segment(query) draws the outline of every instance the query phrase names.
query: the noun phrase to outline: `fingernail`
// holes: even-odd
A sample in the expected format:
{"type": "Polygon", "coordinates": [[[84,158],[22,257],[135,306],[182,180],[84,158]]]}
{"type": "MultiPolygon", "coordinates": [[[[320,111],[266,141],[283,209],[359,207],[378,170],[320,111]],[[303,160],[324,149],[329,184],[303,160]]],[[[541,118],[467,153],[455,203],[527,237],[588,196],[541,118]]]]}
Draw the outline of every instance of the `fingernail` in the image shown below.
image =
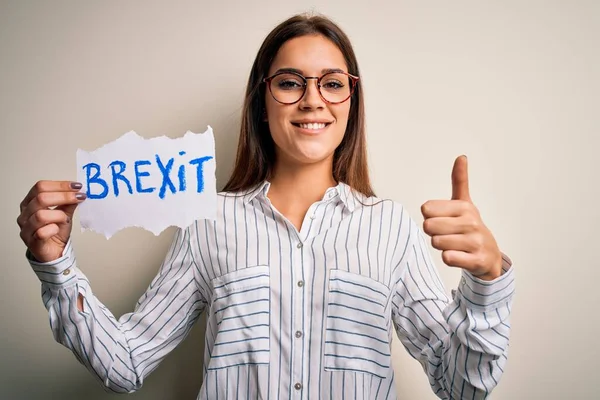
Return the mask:
{"type": "Polygon", "coordinates": [[[82,184],[78,182],[72,182],[70,185],[72,189],[74,189],[78,190],[82,188],[82,184]]]}
{"type": "Polygon", "coordinates": [[[85,193],[78,193],[75,195],[76,199],[81,200],[85,200],[87,197],[85,193]]]}

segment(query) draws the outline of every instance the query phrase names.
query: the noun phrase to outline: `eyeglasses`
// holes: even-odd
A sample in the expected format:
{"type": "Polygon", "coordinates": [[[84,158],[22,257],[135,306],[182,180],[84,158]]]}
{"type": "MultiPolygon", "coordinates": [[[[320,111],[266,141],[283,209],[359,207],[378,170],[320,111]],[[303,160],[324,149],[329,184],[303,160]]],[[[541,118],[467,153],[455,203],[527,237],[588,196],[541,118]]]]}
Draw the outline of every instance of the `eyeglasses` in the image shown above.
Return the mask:
{"type": "Polygon", "coordinates": [[[306,77],[296,72],[281,71],[263,80],[267,85],[271,94],[276,101],[282,104],[287,105],[294,104],[301,100],[306,92],[307,86],[310,79],[316,80],[317,87],[321,98],[326,102],[330,104],[336,104],[343,103],[351,97],[356,87],[359,77],[350,74],[342,71],[335,71],[329,72],[319,77],[306,77]]]}

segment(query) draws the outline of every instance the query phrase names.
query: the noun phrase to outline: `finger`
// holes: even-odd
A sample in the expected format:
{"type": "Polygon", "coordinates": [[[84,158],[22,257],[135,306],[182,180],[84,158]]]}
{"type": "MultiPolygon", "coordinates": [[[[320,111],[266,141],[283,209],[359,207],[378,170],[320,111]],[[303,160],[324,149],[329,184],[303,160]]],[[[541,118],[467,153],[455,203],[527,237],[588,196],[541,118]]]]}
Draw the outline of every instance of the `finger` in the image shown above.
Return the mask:
{"type": "Polygon", "coordinates": [[[463,156],[458,157],[455,161],[452,172],[452,200],[458,200],[471,201],[469,189],[468,172],[468,168],[467,157],[463,155],[463,156]]]}
{"type": "Polygon", "coordinates": [[[426,219],[423,223],[423,230],[428,236],[441,235],[468,234],[477,230],[479,226],[477,220],[475,219],[460,217],[436,217],[426,219]]]}
{"type": "Polygon", "coordinates": [[[56,207],[57,210],[61,210],[62,211],[68,216],[71,218],[73,218],[75,211],[79,203],[75,204],[72,204],[64,205],[56,207]]]}
{"type": "Polygon", "coordinates": [[[36,231],[35,232],[33,238],[35,240],[45,241],[58,234],[59,232],[59,228],[57,224],[50,224],[42,227],[36,231]]]}
{"type": "Polygon", "coordinates": [[[431,240],[432,246],[436,249],[444,251],[447,250],[453,250],[471,253],[479,249],[479,245],[470,235],[458,234],[450,234],[446,235],[436,235],[432,236],[431,240]]]}
{"type": "Polygon", "coordinates": [[[39,229],[46,225],[53,224],[59,225],[60,224],[67,224],[71,222],[71,218],[64,212],[60,210],[54,210],[42,209],[32,214],[28,221],[25,225],[23,229],[25,235],[32,235],[39,229]]]}
{"type": "Polygon", "coordinates": [[[437,217],[435,218],[430,218],[426,219],[423,223],[423,229],[426,234],[430,236],[459,234],[463,233],[459,221],[456,220],[459,218],[451,217],[437,217]]]}
{"type": "Polygon", "coordinates": [[[40,193],[47,192],[76,192],[80,190],[83,186],[80,182],[64,181],[57,181],[41,180],[36,183],[30,190],[26,196],[23,200],[20,205],[20,211],[23,212],[23,211],[31,201],[34,198],[40,193]]]}
{"type": "Polygon", "coordinates": [[[447,217],[458,217],[468,213],[474,210],[474,205],[469,202],[461,200],[430,200],[421,205],[421,211],[424,217],[424,218],[447,217]]]}
{"type": "Polygon", "coordinates": [[[446,250],[442,252],[442,259],[445,264],[452,267],[456,267],[464,269],[470,272],[474,275],[479,275],[481,272],[486,270],[486,262],[488,261],[478,254],[475,254],[462,251],[450,250],[446,250]]]}
{"type": "Polygon", "coordinates": [[[50,207],[53,207],[69,205],[75,205],[80,203],[86,199],[86,195],[84,193],[70,192],[43,192],[39,194],[32,199],[23,211],[21,215],[21,220],[26,221],[30,218],[32,214],[41,209],[46,209],[50,207]]]}

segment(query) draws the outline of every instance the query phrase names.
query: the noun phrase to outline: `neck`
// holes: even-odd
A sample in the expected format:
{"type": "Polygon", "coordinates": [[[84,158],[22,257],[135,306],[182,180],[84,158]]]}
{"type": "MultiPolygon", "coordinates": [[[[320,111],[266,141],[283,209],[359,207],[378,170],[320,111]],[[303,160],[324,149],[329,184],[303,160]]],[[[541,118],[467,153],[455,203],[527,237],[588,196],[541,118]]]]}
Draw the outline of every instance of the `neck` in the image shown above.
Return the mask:
{"type": "Polygon", "coordinates": [[[274,206],[284,215],[294,223],[298,228],[309,207],[314,203],[321,200],[327,189],[337,185],[332,173],[333,156],[323,162],[307,165],[302,165],[287,163],[276,163],[273,175],[270,181],[271,185],[269,189],[268,196],[274,206]]]}
{"type": "Polygon", "coordinates": [[[318,163],[307,165],[295,165],[287,163],[276,163],[272,179],[270,180],[271,186],[269,191],[288,198],[303,199],[312,203],[321,199],[327,189],[337,185],[332,173],[333,159],[331,158],[318,163]]]}

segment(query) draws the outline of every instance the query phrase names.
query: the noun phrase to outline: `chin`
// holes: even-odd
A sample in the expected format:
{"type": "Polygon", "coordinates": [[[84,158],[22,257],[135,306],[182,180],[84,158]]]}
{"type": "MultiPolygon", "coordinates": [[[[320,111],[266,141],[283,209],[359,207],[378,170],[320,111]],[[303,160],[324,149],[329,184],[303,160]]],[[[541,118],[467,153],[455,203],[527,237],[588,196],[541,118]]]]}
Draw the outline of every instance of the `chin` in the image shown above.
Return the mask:
{"type": "MultiPolygon", "coordinates": [[[[308,165],[322,163],[333,159],[334,152],[339,144],[330,137],[321,136],[319,137],[303,135],[298,136],[293,133],[287,136],[286,140],[275,140],[276,146],[276,151],[280,160],[286,162],[299,165],[308,165]]],[[[342,138],[340,137],[340,143],[342,138]]]]}
{"type": "Polygon", "coordinates": [[[295,161],[299,163],[308,165],[320,163],[325,162],[333,158],[333,151],[328,152],[319,151],[321,152],[297,152],[292,155],[290,154],[295,161]]]}

